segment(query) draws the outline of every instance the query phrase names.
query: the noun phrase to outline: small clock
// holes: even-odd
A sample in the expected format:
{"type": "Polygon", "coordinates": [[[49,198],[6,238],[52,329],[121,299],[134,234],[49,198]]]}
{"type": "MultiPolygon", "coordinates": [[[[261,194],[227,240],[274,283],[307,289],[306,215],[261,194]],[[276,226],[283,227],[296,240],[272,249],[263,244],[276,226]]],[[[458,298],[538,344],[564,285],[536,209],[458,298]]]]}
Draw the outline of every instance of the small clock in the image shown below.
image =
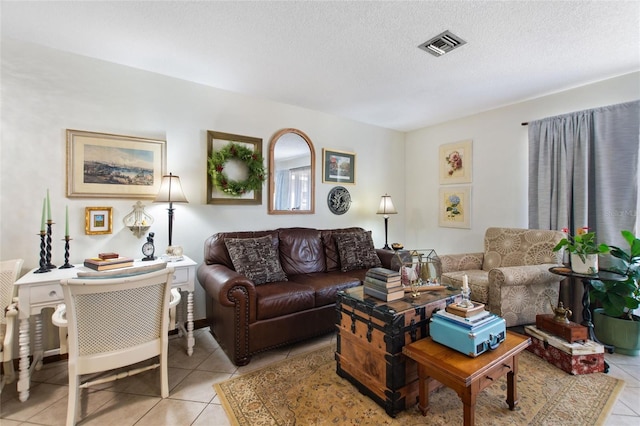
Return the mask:
{"type": "Polygon", "coordinates": [[[142,247],[142,253],[146,256],[141,260],[144,261],[149,261],[157,259],[154,255],[155,251],[155,246],[153,241],[154,233],[150,231],[147,238],[147,242],[144,243],[142,247]]]}
{"type": "Polygon", "coordinates": [[[336,186],[330,190],[327,199],[327,203],[329,208],[331,212],[337,215],[341,215],[345,213],[349,210],[351,202],[350,194],[347,189],[341,186],[336,186]]]}

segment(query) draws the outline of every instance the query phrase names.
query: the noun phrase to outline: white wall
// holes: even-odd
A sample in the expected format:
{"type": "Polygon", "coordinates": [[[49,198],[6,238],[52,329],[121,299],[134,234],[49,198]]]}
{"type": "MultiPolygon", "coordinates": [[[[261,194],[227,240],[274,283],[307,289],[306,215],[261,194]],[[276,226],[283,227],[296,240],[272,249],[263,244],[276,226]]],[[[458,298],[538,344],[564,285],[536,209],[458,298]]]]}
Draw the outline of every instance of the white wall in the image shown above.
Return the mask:
{"type": "Polygon", "coordinates": [[[484,230],[491,226],[528,227],[528,129],[520,123],[567,113],[640,99],[640,72],[627,75],[493,110],[411,132],[406,135],[406,197],[405,247],[424,248],[435,248],[439,254],[482,251],[484,230]],[[440,144],[473,139],[473,175],[471,184],[464,184],[472,187],[471,229],[447,228],[438,226],[438,200],[439,176],[437,158],[440,144]]]}
{"type": "MultiPolygon", "coordinates": [[[[138,239],[121,223],[124,216],[130,212],[135,199],[66,199],[66,158],[65,129],[76,129],[167,140],[168,170],[180,176],[189,204],[177,204],[173,239],[198,263],[202,262],[204,240],[216,231],[255,230],[292,226],[326,227],[360,226],[372,230],[376,247],[384,244],[383,218],[375,214],[382,194],[389,192],[399,213],[389,218],[389,242],[402,242],[408,248],[435,248],[439,254],[482,250],[482,236],[487,226],[527,226],[527,129],[519,123],[559,114],[632,100],[640,98],[640,72],[404,134],[331,116],[326,114],[231,93],[167,77],[36,46],[3,40],[1,56],[2,122],[0,148],[0,258],[24,257],[26,270],[37,267],[42,199],[50,188],[54,226],[53,263],[63,263],[62,242],[65,205],[69,205],[71,220],[71,261],[77,263],[104,250],[139,257],[143,239],[138,239]],[[312,215],[267,215],[267,193],[263,193],[263,205],[256,206],[206,205],[206,130],[211,130],[262,138],[265,156],[271,135],[287,127],[299,128],[311,138],[316,150],[316,213],[312,215]],[[440,228],[437,224],[438,174],[437,161],[438,145],[472,138],[474,149],[471,229],[440,228]],[[326,205],[327,192],[335,185],[321,183],[321,159],[322,147],[357,153],[357,185],[347,185],[353,200],[350,211],[340,217],[330,213],[326,205]],[[84,208],[88,206],[112,206],[114,210],[114,233],[102,236],[84,235],[84,208]]],[[[160,249],[167,244],[167,206],[143,200],[147,210],[155,219],[156,244],[160,249]]],[[[196,284],[195,319],[205,317],[204,291],[196,284]]]]}
{"type": "MultiPolygon", "coordinates": [[[[50,188],[54,227],[52,261],[59,265],[63,263],[64,210],[67,204],[70,212],[71,262],[77,263],[100,252],[110,251],[141,258],[140,248],[145,240],[136,238],[121,222],[131,210],[136,199],[66,199],[66,128],[167,140],[167,170],[179,176],[190,204],[176,204],[173,243],[184,246],[185,254],[202,263],[204,239],[216,232],[235,230],[258,230],[292,226],[327,228],[357,226],[372,230],[376,247],[384,246],[384,220],[375,214],[381,195],[388,191],[399,205],[404,205],[404,134],[292,106],[256,99],[134,69],[32,45],[2,40],[2,136],[0,148],[0,259],[25,258],[24,271],[38,266],[40,221],[43,197],[50,188]],[[267,215],[266,185],[261,206],[206,205],[206,181],[207,129],[261,138],[266,158],[271,136],[283,128],[298,128],[310,136],[316,151],[316,213],[312,215],[267,215]],[[336,184],[322,184],[321,148],[356,152],[356,185],[346,185],[352,196],[352,206],[346,214],[337,216],[329,212],[326,201],[328,191],[336,184]],[[111,235],[84,235],[84,209],[88,206],[111,206],[114,210],[114,229],[111,235]]],[[[155,219],[156,244],[160,250],[167,245],[167,205],[143,200],[147,210],[155,219]]],[[[204,292],[196,283],[195,319],[205,318],[204,292]]],[[[390,221],[390,231],[395,239],[403,240],[402,212],[390,221]]]]}

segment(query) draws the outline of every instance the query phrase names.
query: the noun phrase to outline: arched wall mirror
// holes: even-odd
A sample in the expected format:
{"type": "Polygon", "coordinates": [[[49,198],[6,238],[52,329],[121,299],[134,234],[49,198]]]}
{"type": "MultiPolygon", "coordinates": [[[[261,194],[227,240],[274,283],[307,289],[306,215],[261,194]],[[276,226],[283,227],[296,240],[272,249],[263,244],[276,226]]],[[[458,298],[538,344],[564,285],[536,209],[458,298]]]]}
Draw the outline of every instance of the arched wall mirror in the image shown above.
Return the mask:
{"type": "Polygon", "coordinates": [[[296,129],[289,128],[278,131],[271,139],[269,150],[269,195],[268,214],[312,214],[315,210],[315,151],[312,143],[306,134],[296,129]]]}

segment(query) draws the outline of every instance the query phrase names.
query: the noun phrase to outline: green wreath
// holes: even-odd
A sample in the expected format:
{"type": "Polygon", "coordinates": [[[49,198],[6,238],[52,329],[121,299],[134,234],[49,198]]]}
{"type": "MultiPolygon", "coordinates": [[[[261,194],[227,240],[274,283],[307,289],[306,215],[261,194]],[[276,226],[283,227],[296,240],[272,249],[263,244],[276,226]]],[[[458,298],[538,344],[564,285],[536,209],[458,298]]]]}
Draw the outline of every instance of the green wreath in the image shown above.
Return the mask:
{"type": "Polygon", "coordinates": [[[265,174],[262,155],[253,151],[247,147],[231,142],[219,151],[213,153],[208,160],[208,172],[215,187],[227,194],[233,196],[240,196],[249,191],[261,190],[263,182],[265,181],[265,174]],[[230,160],[236,159],[242,162],[246,165],[248,173],[247,179],[240,181],[231,180],[224,172],[225,164],[230,160]]]}

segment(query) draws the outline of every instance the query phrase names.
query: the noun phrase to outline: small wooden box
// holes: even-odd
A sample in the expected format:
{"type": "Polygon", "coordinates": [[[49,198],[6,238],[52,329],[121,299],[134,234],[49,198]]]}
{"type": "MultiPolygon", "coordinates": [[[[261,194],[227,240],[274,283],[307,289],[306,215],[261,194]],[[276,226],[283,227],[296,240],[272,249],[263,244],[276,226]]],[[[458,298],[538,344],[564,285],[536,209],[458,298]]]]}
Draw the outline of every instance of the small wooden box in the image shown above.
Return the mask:
{"type": "Polygon", "coordinates": [[[558,336],[571,343],[578,341],[586,341],[588,338],[588,328],[579,324],[574,322],[564,323],[560,323],[553,320],[554,316],[553,314],[540,314],[536,316],[536,328],[550,333],[556,336],[558,336]]]}
{"type": "Polygon", "coordinates": [[[562,339],[537,328],[533,326],[525,326],[525,333],[531,337],[532,343],[527,350],[544,359],[548,362],[564,371],[573,375],[587,374],[597,372],[603,372],[605,368],[604,361],[604,346],[595,342],[590,340],[586,340],[582,343],[575,342],[569,343],[562,339]]]}
{"type": "MultiPolygon", "coordinates": [[[[399,412],[416,404],[419,391],[418,386],[417,363],[402,354],[402,348],[407,344],[423,338],[429,335],[429,319],[435,309],[444,309],[447,305],[462,300],[458,290],[445,290],[421,293],[420,297],[412,298],[409,294],[399,301],[387,302],[363,295],[361,287],[346,290],[338,293],[336,306],[337,314],[337,374],[351,382],[362,393],[368,396],[385,409],[388,414],[393,417],[399,412]]],[[[434,382],[430,391],[438,387],[440,383],[434,382]]]]}

